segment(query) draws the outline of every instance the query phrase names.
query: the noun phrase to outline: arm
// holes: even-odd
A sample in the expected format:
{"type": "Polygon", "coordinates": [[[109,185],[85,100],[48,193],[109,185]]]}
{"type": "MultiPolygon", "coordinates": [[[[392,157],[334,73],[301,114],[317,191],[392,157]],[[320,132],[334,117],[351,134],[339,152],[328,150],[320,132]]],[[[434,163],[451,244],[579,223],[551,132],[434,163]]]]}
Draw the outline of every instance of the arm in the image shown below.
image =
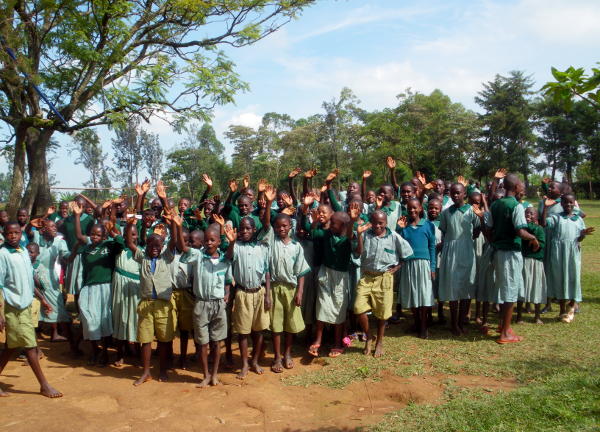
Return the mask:
{"type": "Polygon", "coordinates": [[[264,192],[264,196],[266,201],[266,207],[263,216],[262,220],[263,226],[263,231],[267,232],[270,228],[271,218],[271,207],[272,203],[276,196],[276,189],[271,186],[272,185],[267,185],[264,192]]]}
{"type": "Polygon", "coordinates": [[[295,177],[301,172],[300,168],[295,169],[289,173],[288,178],[288,185],[289,193],[292,199],[293,203],[294,207],[295,205],[296,207],[298,202],[293,183],[295,177]]]}
{"type": "Polygon", "coordinates": [[[208,197],[213,185],[213,182],[211,178],[207,174],[203,174],[202,177],[202,181],[207,185],[206,189],[200,199],[199,203],[203,203],[208,197]]]}
{"type": "Polygon", "coordinates": [[[234,250],[237,234],[236,230],[229,225],[224,225],[225,234],[229,243],[225,256],[231,261],[234,257],[234,250]]]}
{"type": "Polygon", "coordinates": [[[271,300],[270,289],[271,291],[270,284],[270,274],[268,271],[265,275],[265,290],[264,303],[265,309],[269,310],[271,307],[271,300]]]}
{"type": "Polygon", "coordinates": [[[337,199],[333,190],[327,185],[328,186],[327,193],[331,206],[334,212],[341,211],[342,211],[342,207],[338,200],[337,199]]]}
{"type": "Polygon", "coordinates": [[[82,234],[80,217],[83,211],[82,207],[75,203],[73,206],[74,224],[76,237],[81,244],[86,244],[88,240],[88,237],[82,234]]]}
{"type": "Polygon", "coordinates": [[[37,277],[34,276],[34,294],[36,298],[40,301],[42,307],[45,309],[46,313],[50,313],[54,310],[53,309],[41,291],[41,284],[37,277]]]}
{"type": "Polygon", "coordinates": [[[295,297],[294,296],[294,301],[296,306],[300,307],[302,306],[302,302],[304,285],[304,281],[305,277],[301,275],[298,279],[295,297]]]}
{"type": "Polygon", "coordinates": [[[309,170],[304,173],[303,184],[303,196],[306,196],[310,191],[309,184],[308,186],[309,179],[311,179],[317,174],[317,170],[313,169],[309,170]]]}
{"type": "Polygon", "coordinates": [[[577,242],[582,242],[587,235],[592,235],[595,230],[595,228],[593,227],[589,227],[582,230],[581,229],[580,235],[577,240],[577,242]]]}
{"type": "Polygon", "coordinates": [[[94,207],[94,214],[97,218],[98,217],[101,215],[102,209],[100,205],[98,205],[93,201],[86,196],[82,194],[79,194],[79,196],[85,200],[93,209],[94,207]]]}
{"type": "Polygon", "coordinates": [[[544,201],[543,209],[541,219],[539,222],[542,227],[546,227],[547,221],[547,214],[548,208],[556,203],[554,200],[546,198],[544,201]]]}
{"type": "Polygon", "coordinates": [[[395,192],[397,194],[399,190],[399,186],[395,175],[396,161],[390,156],[389,155],[386,159],[386,165],[388,168],[390,172],[390,179],[395,192]]]}
{"type": "Polygon", "coordinates": [[[372,174],[372,172],[368,170],[364,170],[362,178],[361,191],[361,197],[364,203],[365,201],[366,203],[367,189],[367,180],[372,174]]]}
{"type": "Polygon", "coordinates": [[[142,214],[145,198],[145,197],[150,188],[150,182],[147,178],[141,185],[136,184],[135,188],[137,196],[136,200],[135,209],[138,214],[142,214]]]}

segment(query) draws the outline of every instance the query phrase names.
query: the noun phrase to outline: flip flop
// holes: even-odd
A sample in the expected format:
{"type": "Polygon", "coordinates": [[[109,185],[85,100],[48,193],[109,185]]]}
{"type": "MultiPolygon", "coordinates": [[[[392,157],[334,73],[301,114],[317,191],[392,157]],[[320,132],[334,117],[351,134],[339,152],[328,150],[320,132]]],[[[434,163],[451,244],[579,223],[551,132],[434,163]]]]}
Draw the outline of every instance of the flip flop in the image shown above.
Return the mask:
{"type": "Polygon", "coordinates": [[[520,336],[516,336],[515,334],[515,339],[498,339],[495,341],[499,344],[502,344],[517,343],[522,341],[524,337],[520,336]]]}
{"type": "Polygon", "coordinates": [[[334,358],[339,356],[344,353],[344,349],[340,348],[332,348],[329,353],[328,355],[330,358],[334,358]]]}
{"type": "Polygon", "coordinates": [[[308,352],[311,356],[316,357],[320,356],[318,351],[320,347],[320,344],[314,344],[309,347],[308,352]]]}

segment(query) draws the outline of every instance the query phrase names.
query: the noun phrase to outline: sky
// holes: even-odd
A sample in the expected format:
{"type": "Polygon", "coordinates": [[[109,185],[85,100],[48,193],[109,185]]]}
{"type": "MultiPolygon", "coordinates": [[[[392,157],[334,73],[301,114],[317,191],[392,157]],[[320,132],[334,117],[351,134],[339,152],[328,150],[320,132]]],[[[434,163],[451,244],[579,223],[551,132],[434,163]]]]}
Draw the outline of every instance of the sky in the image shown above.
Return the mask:
{"type": "MultiPolygon", "coordinates": [[[[483,83],[494,79],[496,74],[505,75],[514,70],[522,70],[533,78],[536,90],[551,78],[550,67],[564,69],[570,66],[590,68],[597,63],[600,39],[600,0],[423,0],[419,1],[389,0],[321,0],[277,32],[251,46],[225,50],[243,79],[251,86],[248,92],[237,95],[235,104],[219,107],[214,110],[212,123],[229,156],[232,149],[224,136],[228,126],[233,124],[257,127],[266,112],[287,113],[296,119],[321,112],[321,103],[337,97],[343,87],[349,87],[361,101],[361,107],[370,110],[378,110],[396,105],[396,96],[408,88],[425,93],[438,89],[470,109],[479,110],[474,100],[483,83]]],[[[75,157],[65,150],[71,138],[62,135],[58,140],[62,146],[53,160],[51,170],[61,187],[80,187],[89,179],[85,168],[74,164],[75,157]]],[[[166,122],[156,119],[142,127],[158,135],[166,153],[183,141],[183,136],[176,134],[166,122]]],[[[104,129],[99,131],[107,159],[111,159],[111,133],[104,129]]],[[[0,172],[8,168],[3,161],[0,172]]]]}

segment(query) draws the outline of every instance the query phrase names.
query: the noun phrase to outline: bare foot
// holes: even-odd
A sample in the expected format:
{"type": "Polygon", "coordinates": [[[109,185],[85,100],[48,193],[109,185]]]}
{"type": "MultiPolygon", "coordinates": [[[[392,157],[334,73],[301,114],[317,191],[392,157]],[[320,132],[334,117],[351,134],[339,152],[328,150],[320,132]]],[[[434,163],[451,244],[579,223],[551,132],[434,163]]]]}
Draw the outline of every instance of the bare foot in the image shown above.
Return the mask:
{"type": "Polygon", "coordinates": [[[249,369],[248,365],[243,365],[242,369],[241,370],[236,376],[236,378],[241,380],[245,379],[248,373],[249,369]]]}
{"type": "Polygon", "coordinates": [[[212,375],[211,377],[211,375],[207,375],[202,382],[196,385],[197,388],[203,388],[208,386],[211,382],[212,375]]]}
{"type": "Polygon", "coordinates": [[[162,382],[166,382],[168,381],[168,377],[166,369],[165,371],[161,371],[159,375],[159,381],[162,382]]]}
{"type": "Polygon", "coordinates": [[[375,358],[379,358],[383,356],[385,352],[383,346],[383,344],[380,340],[376,345],[374,355],[375,358]]]}
{"type": "Polygon", "coordinates": [[[364,356],[365,355],[369,355],[371,354],[372,346],[373,342],[376,340],[376,336],[371,336],[373,337],[368,337],[365,343],[365,347],[363,351],[364,356]]]}
{"type": "Polygon", "coordinates": [[[291,369],[294,367],[294,363],[292,357],[289,355],[285,355],[283,364],[286,369],[291,369]]]}
{"type": "Polygon", "coordinates": [[[114,366],[118,368],[120,368],[124,366],[124,359],[122,358],[120,358],[114,362],[113,365],[114,366]]]}
{"type": "Polygon", "coordinates": [[[260,366],[258,363],[253,363],[251,366],[251,370],[255,372],[256,374],[261,375],[265,372],[264,371],[260,366]]]}
{"type": "Polygon", "coordinates": [[[9,397],[9,393],[5,392],[2,390],[0,390],[0,397],[9,397]]]}
{"type": "Polygon", "coordinates": [[[51,339],[51,342],[64,342],[68,340],[68,339],[60,335],[57,335],[51,339]]]}
{"type": "MultiPolygon", "coordinates": [[[[283,372],[283,368],[281,358],[275,358],[270,368],[272,372],[277,373],[281,373],[283,372]]],[[[254,364],[253,366],[253,371],[254,369],[254,364]]]]}
{"type": "Polygon", "coordinates": [[[541,325],[539,324],[544,324],[544,322],[540,319],[539,318],[534,321],[535,323],[536,324],[541,325]]]}
{"type": "Polygon", "coordinates": [[[153,379],[150,373],[148,372],[149,373],[144,373],[140,378],[133,383],[134,386],[138,386],[153,379]]]}
{"type": "Polygon", "coordinates": [[[478,325],[481,325],[483,321],[482,320],[480,317],[478,317],[475,319],[475,323],[478,325]]]}
{"type": "Polygon", "coordinates": [[[49,384],[46,384],[40,387],[40,394],[49,398],[58,398],[63,396],[63,394],[59,391],[54,388],[49,384]]]}
{"type": "Polygon", "coordinates": [[[217,376],[212,374],[210,384],[212,386],[216,386],[220,384],[221,383],[217,376]]]}

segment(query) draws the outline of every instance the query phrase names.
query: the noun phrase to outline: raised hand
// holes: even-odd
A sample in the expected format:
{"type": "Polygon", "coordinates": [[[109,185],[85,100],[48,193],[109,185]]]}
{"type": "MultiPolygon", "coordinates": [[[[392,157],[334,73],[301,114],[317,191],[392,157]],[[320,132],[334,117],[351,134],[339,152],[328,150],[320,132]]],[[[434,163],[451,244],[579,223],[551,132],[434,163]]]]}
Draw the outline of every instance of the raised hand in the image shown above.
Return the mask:
{"type": "Polygon", "coordinates": [[[426,183],[426,178],[424,174],[419,171],[417,171],[415,177],[420,181],[422,185],[425,185],[426,183]]]}
{"type": "Polygon", "coordinates": [[[544,197],[544,206],[546,207],[550,207],[556,204],[556,201],[553,199],[546,197],[544,197]]]}
{"type": "Polygon", "coordinates": [[[225,234],[226,237],[229,243],[235,242],[237,238],[237,230],[230,225],[226,223],[223,227],[225,234]]]}
{"type": "Polygon", "coordinates": [[[585,236],[593,234],[595,232],[595,228],[593,227],[589,227],[583,230],[582,230],[581,234],[585,236]]]}
{"type": "Polygon", "coordinates": [[[479,204],[473,204],[472,207],[473,211],[478,217],[482,218],[484,215],[484,211],[479,204]]]}
{"type": "Polygon", "coordinates": [[[196,220],[200,221],[204,219],[203,213],[201,209],[200,208],[196,208],[195,210],[194,208],[194,216],[196,220]]]}
{"type": "Polygon", "coordinates": [[[132,217],[128,218],[126,222],[128,226],[129,225],[135,225],[137,224],[137,220],[134,215],[134,217],[132,217]]]}
{"type": "Polygon", "coordinates": [[[271,185],[266,185],[264,193],[265,199],[269,202],[271,202],[275,200],[276,196],[276,189],[271,185]]]}
{"type": "Polygon", "coordinates": [[[159,198],[164,199],[166,200],[167,196],[166,192],[166,188],[162,180],[159,180],[156,185],[156,193],[159,198]]]}
{"type": "Polygon", "coordinates": [[[292,206],[288,206],[282,210],[281,213],[285,214],[289,216],[293,216],[295,212],[295,208],[292,206]]]}
{"type": "Polygon", "coordinates": [[[303,204],[308,207],[310,208],[314,202],[315,200],[313,195],[311,194],[307,194],[303,199],[303,204]]]}
{"type": "Polygon", "coordinates": [[[103,209],[105,209],[111,206],[112,205],[112,201],[110,200],[108,200],[104,202],[103,203],[101,207],[103,209]]]}
{"type": "Polygon", "coordinates": [[[258,181],[258,185],[257,185],[259,193],[264,192],[268,184],[267,180],[263,178],[258,181]]]}
{"type": "Polygon", "coordinates": [[[326,192],[329,188],[329,186],[326,182],[320,189],[321,194],[322,193],[326,192]]]}
{"type": "Polygon", "coordinates": [[[327,176],[325,180],[326,183],[330,183],[336,178],[339,173],[339,169],[335,168],[337,169],[332,170],[327,176]]]}
{"type": "Polygon", "coordinates": [[[406,216],[402,216],[402,217],[398,219],[397,224],[400,228],[406,228],[408,224],[408,221],[406,216]]]}
{"type": "Polygon", "coordinates": [[[376,208],[379,209],[383,207],[383,197],[379,195],[377,195],[376,200],[376,208]]]}
{"type": "Polygon", "coordinates": [[[499,168],[494,175],[494,178],[497,179],[501,179],[505,177],[507,173],[507,170],[504,168],[499,168]]]}
{"type": "Polygon", "coordinates": [[[436,184],[435,181],[432,181],[424,185],[424,188],[428,190],[430,190],[434,188],[435,188],[436,184]]]}
{"type": "Polygon", "coordinates": [[[206,174],[203,174],[202,176],[202,180],[209,188],[213,186],[213,182],[210,176],[206,174]]]}
{"type": "Polygon", "coordinates": [[[356,202],[351,202],[348,211],[350,218],[354,221],[358,220],[358,217],[359,219],[361,213],[361,209],[358,203],[356,202]]]}
{"type": "Polygon", "coordinates": [[[165,237],[166,235],[166,229],[165,225],[161,223],[156,225],[153,230],[153,233],[162,236],[160,237],[165,237]]]}
{"type": "Polygon", "coordinates": [[[304,173],[304,177],[307,178],[312,178],[317,175],[317,170],[315,169],[310,169],[304,173]]]}
{"type": "Polygon", "coordinates": [[[238,188],[238,184],[236,180],[235,179],[231,179],[230,181],[229,179],[228,186],[229,188],[232,193],[236,192],[238,188]]]}
{"type": "Polygon", "coordinates": [[[250,184],[250,178],[248,174],[244,175],[242,180],[243,182],[243,189],[245,189],[249,188],[250,184]]]}
{"type": "Polygon", "coordinates": [[[394,157],[388,156],[386,159],[386,164],[389,169],[395,169],[396,167],[396,161],[392,158],[394,157]]]}
{"type": "Polygon", "coordinates": [[[30,225],[38,229],[42,228],[44,224],[44,219],[42,218],[36,218],[29,221],[30,225]]]}
{"type": "Polygon", "coordinates": [[[301,171],[302,170],[298,167],[297,167],[288,174],[288,178],[295,178],[301,171]]]}
{"type": "Polygon", "coordinates": [[[75,201],[71,201],[69,206],[70,206],[72,212],[76,215],[81,215],[83,212],[83,208],[80,204],[75,201]]]}
{"type": "Polygon", "coordinates": [[[468,183],[464,177],[465,176],[459,175],[457,179],[457,182],[461,184],[465,187],[467,187],[468,183]]]}
{"type": "Polygon", "coordinates": [[[357,227],[357,232],[359,235],[371,228],[371,223],[369,222],[367,222],[357,227]]]}
{"type": "Polygon", "coordinates": [[[552,180],[548,177],[546,177],[542,179],[542,183],[547,184],[549,184],[551,181],[552,180]]]}
{"type": "Polygon", "coordinates": [[[283,193],[282,192],[281,197],[287,207],[292,206],[293,204],[293,200],[291,196],[287,193],[283,193]]]}
{"type": "Polygon", "coordinates": [[[147,193],[150,189],[151,185],[150,186],[150,181],[149,179],[145,179],[141,186],[141,190],[142,194],[143,194],[147,193]]]}
{"type": "Polygon", "coordinates": [[[183,218],[180,216],[176,214],[173,214],[171,217],[172,221],[179,227],[181,227],[183,223],[183,218]]]}
{"type": "Polygon", "coordinates": [[[363,173],[362,177],[363,179],[367,179],[367,178],[371,177],[372,173],[370,170],[365,170],[363,173]]]}
{"type": "Polygon", "coordinates": [[[48,208],[46,212],[46,217],[50,216],[51,215],[56,211],[56,207],[55,206],[52,206],[48,207],[48,208]]]}

